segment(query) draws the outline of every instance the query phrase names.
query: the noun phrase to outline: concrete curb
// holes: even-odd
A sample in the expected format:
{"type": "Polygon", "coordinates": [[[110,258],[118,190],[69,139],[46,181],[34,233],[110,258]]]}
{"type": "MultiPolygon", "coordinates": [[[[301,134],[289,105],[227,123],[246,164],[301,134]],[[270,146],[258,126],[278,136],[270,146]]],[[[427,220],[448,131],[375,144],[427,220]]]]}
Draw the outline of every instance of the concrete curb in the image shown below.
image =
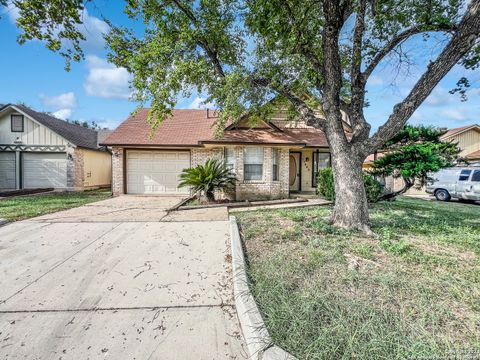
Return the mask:
{"type": "Polygon", "coordinates": [[[273,344],[257,305],[249,289],[246,268],[245,258],[236,220],[235,216],[229,216],[232,259],[234,296],[237,313],[249,354],[251,359],[260,360],[295,360],[297,359],[279,347],[273,344]]]}

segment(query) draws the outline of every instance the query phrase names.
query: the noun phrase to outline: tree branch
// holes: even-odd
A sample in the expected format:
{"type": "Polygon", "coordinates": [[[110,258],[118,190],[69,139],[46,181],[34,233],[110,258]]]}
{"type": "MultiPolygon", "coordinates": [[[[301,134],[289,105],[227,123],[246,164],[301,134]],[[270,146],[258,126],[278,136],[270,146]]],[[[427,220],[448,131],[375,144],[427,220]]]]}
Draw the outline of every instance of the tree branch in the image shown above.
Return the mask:
{"type": "Polygon", "coordinates": [[[435,61],[431,62],[426,71],[420,78],[408,95],[402,102],[395,105],[392,113],[385,124],[379,128],[375,134],[363,144],[365,154],[371,153],[381,147],[401,129],[410,117],[431,92],[440,81],[451,69],[469,50],[480,36],[480,0],[472,0],[467,9],[459,25],[457,30],[450,41],[435,61]]]}
{"type": "Polygon", "coordinates": [[[352,143],[360,139],[364,139],[368,138],[368,134],[370,129],[370,125],[366,121],[363,115],[363,111],[365,94],[365,78],[361,71],[362,59],[363,38],[365,30],[365,18],[367,5],[366,0],[360,0],[359,2],[357,11],[352,44],[352,52],[350,69],[351,87],[351,120],[353,131],[352,143]]]}
{"type": "MultiPolygon", "coordinates": [[[[206,39],[197,39],[198,45],[202,48],[213,63],[214,68],[217,75],[223,78],[225,77],[225,74],[219,58],[218,53],[215,48],[210,45],[206,39]]],[[[199,28],[198,24],[198,20],[192,11],[178,0],[171,0],[187,17],[197,28],[199,28]]]]}
{"type": "Polygon", "coordinates": [[[393,37],[376,55],[372,60],[363,73],[365,80],[368,79],[374,70],[383,59],[393,50],[399,45],[405,41],[409,38],[417,34],[428,32],[442,32],[455,31],[457,28],[454,26],[443,24],[439,24],[426,27],[422,27],[418,26],[407,29],[393,37]]]}
{"type": "Polygon", "coordinates": [[[255,85],[266,87],[274,91],[283,96],[292,103],[300,114],[306,121],[307,125],[322,129],[323,129],[324,122],[316,116],[314,111],[299,97],[290,89],[286,87],[278,86],[274,85],[271,80],[266,78],[260,77],[252,77],[251,82],[255,85]]]}

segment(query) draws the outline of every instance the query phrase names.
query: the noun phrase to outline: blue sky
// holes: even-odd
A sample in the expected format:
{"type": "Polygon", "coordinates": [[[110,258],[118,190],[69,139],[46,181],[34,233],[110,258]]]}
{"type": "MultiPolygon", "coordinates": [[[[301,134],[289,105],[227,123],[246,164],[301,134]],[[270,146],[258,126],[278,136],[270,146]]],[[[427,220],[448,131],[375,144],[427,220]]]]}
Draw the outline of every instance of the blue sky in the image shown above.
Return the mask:
{"type": "MultiPolygon", "coordinates": [[[[38,41],[32,41],[22,46],[16,42],[18,31],[14,23],[16,14],[14,9],[0,9],[7,12],[0,20],[0,37],[2,48],[0,60],[3,84],[0,91],[0,103],[10,103],[23,102],[37,110],[50,111],[60,117],[89,122],[94,121],[103,127],[115,128],[138,104],[128,101],[129,92],[128,82],[130,77],[125,69],[117,68],[106,62],[106,53],[101,33],[108,30],[108,26],[101,20],[101,14],[117,24],[128,24],[122,5],[111,6],[114,2],[97,0],[94,7],[89,7],[84,16],[84,25],[83,30],[87,37],[84,47],[86,59],[80,63],[73,63],[70,73],[64,70],[64,61],[60,56],[49,51],[38,41]]],[[[410,121],[411,123],[433,125],[445,127],[457,127],[480,122],[480,73],[473,74],[457,67],[440,83],[423,105],[419,108],[410,121]],[[467,74],[473,80],[468,102],[461,102],[457,96],[448,93],[459,77],[467,74]]],[[[421,72],[432,53],[426,51],[416,60],[420,65],[409,68],[408,75],[405,71],[398,73],[387,64],[381,67],[370,79],[368,87],[368,99],[371,105],[366,111],[367,120],[376,128],[387,119],[394,104],[401,100],[408,92],[421,72]]],[[[178,108],[200,108],[202,97],[195,94],[187,99],[179,99],[178,108]]],[[[420,40],[413,40],[410,45],[411,51],[425,46],[420,40]]]]}

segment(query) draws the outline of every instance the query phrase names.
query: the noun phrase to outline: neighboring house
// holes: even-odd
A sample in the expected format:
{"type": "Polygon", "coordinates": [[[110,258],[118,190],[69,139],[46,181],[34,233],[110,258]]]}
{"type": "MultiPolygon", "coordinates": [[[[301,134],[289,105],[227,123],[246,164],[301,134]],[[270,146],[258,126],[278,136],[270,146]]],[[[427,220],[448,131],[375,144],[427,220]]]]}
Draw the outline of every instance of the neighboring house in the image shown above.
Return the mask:
{"type": "MultiPolygon", "coordinates": [[[[459,155],[467,160],[474,165],[478,163],[480,164],[480,126],[475,124],[471,125],[450,129],[441,137],[441,141],[448,141],[457,143],[461,151],[459,155]]],[[[394,191],[398,191],[404,186],[404,182],[402,178],[395,178],[391,176],[385,178],[385,185],[387,189],[394,191]]],[[[381,153],[377,153],[368,156],[364,162],[363,167],[366,170],[371,169],[373,163],[375,159],[384,155],[381,153]]],[[[407,194],[425,194],[425,187],[421,188],[412,188],[408,190],[407,194]]]]}
{"type": "Polygon", "coordinates": [[[440,138],[444,141],[448,141],[458,143],[459,148],[462,150],[459,156],[466,158],[469,162],[473,162],[480,161],[480,126],[476,124],[468,126],[450,129],[440,138]]]}
{"type": "MultiPolygon", "coordinates": [[[[330,165],[330,154],[326,138],[323,132],[301,123],[288,121],[281,110],[270,122],[261,122],[252,127],[248,122],[248,117],[225,128],[221,138],[215,137],[215,124],[218,119],[216,114],[205,110],[173,110],[173,116],[163,121],[153,133],[147,121],[148,109],[141,109],[126,120],[102,143],[112,148],[112,190],[114,195],[125,194],[189,194],[188,188],[178,188],[179,176],[183,169],[202,164],[210,157],[224,159],[228,166],[235,172],[238,181],[235,190],[236,199],[288,198],[290,193],[315,192],[317,170],[330,165]]],[[[346,132],[350,128],[345,124],[346,132]]]]}
{"type": "Polygon", "coordinates": [[[41,188],[51,188],[67,190],[79,190],[98,187],[108,187],[111,183],[111,155],[105,147],[99,146],[99,141],[103,140],[97,131],[63,121],[45,113],[37,112],[23,105],[16,105],[8,104],[0,108],[0,189],[5,190],[41,188]]]}

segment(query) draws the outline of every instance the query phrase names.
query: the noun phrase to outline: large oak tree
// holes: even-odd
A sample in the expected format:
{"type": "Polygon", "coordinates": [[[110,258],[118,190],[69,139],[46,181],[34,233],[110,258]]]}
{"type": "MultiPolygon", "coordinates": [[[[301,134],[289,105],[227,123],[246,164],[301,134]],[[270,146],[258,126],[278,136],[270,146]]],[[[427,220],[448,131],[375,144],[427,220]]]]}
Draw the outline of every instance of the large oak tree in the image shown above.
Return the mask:
{"type": "MultiPolygon", "coordinates": [[[[381,147],[401,130],[409,118],[445,75],[457,64],[476,70],[480,59],[480,0],[472,0],[468,3],[457,0],[185,0],[128,0],[125,6],[126,15],[143,24],[141,31],[112,25],[107,40],[110,61],[129,70],[133,75],[134,100],[151,104],[151,120],[153,125],[169,114],[180,94],[188,94],[194,89],[207,94],[221,111],[220,123],[248,112],[254,116],[268,116],[269,100],[275,97],[285,99],[293,113],[302,117],[308,124],[325,132],[331,149],[336,193],[336,200],[331,222],[337,226],[369,232],[367,203],[362,178],[362,163],[366,157],[381,147]],[[430,38],[431,33],[442,34],[445,41],[437,56],[431,60],[406,97],[392,108],[391,114],[374,134],[364,114],[366,103],[366,84],[379,65],[388,59],[390,64],[408,61],[408,55],[402,51],[402,45],[413,38],[423,38],[424,43],[417,46],[418,51],[429,45],[441,46],[430,38]],[[342,112],[347,113],[353,126],[352,136],[346,137],[342,124],[342,112]],[[323,108],[324,117],[315,116],[318,106],[323,108]]],[[[81,1],[0,0],[4,4],[12,3],[19,9],[20,17],[17,22],[21,29],[20,42],[35,38],[45,41],[49,48],[64,55],[68,61],[82,59],[81,41],[84,35],[78,29],[85,3],[81,1]]],[[[460,79],[457,90],[468,84],[468,80],[460,79]]]]}

